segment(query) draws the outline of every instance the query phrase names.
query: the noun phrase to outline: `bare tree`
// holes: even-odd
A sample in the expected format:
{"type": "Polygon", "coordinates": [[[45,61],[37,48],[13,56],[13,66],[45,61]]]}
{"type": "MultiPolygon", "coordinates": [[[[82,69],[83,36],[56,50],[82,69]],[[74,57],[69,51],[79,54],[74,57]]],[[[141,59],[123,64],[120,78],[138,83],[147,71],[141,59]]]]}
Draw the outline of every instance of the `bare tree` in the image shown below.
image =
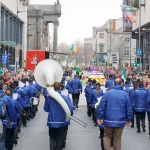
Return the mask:
{"type": "Polygon", "coordinates": [[[112,44],[112,48],[114,52],[119,52],[119,60],[120,68],[123,64],[124,54],[124,46],[125,42],[124,41],[124,37],[120,34],[113,34],[112,41],[113,41],[112,44]]]}
{"type": "Polygon", "coordinates": [[[69,56],[65,55],[66,54],[68,53],[69,55],[70,51],[70,46],[66,43],[60,43],[58,47],[58,52],[63,53],[64,53],[64,56],[63,54],[59,54],[58,57],[59,55],[60,62],[62,62],[66,60],[67,59],[69,59],[67,57],[69,56]]]}
{"type": "Polygon", "coordinates": [[[73,56],[72,54],[70,58],[71,62],[74,60],[76,61],[76,65],[82,66],[83,60],[83,54],[84,56],[83,51],[83,45],[81,41],[80,40],[76,40],[75,43],[75,47],[78,47],[78,52],[75,51],[73,56]]]}
{"type": "Polygon", "coordinates": [[[93,46],[91,42],[88,42],[84,43],[84,55],[86,67],[88,65],[90,65],[90,61],[95,58],[95,54],[93,48],[93,46]]]}

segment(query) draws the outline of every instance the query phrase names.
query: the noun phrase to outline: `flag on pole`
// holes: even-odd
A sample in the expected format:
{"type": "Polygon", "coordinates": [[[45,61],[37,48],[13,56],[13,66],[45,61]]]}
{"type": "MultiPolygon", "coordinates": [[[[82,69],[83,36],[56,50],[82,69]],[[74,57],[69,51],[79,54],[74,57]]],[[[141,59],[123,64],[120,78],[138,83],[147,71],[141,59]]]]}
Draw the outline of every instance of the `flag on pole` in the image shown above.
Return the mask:
{"type": "Polygon", "coordinates": [[[75,52],[78,53],[79,49],[76,45],[75,52]]]}
{"type": "Polygon", "coordinates": [[[126,79],[126,72],[124,68],[122,68],[122,77],[125,81],[126,79]]]}
{"type": "Polygon", "coordinates": [[[78,46],[75,46],[73,43],[70,48],[70,51],[73,56],[76,52],[77,54],[79,50],[78,46]]]}
{"type": "Polygon", "coordinates": [[[76,54],[74,52],[74,49],[71,53],[71,55],[72,55],[76,54]]]}
{"type": "Polygon", "coordinates": [[[134,17],[135,16],[135,12],[132,8],[131,6],[126,6],[125,8],[124,6],[125,13],[126,13],[128,17],[131,21],[132,22],[136,23],[137,22],[134,17]]]}
{"type": "Polygon", "coordinates": [[[122,4],[121,6],[123,17],[123,28],[124,30],[128,29],[132,27],[133,23],[136,23],[137,22],[135,18],[137,9],[133,7],[125,5],[126,4],[122,4]]]}
{"type": "Polygon", "coordinates": [[[70,52],[74,51],[74,44],[72,44],[70,50],[70,52]]]}
{"type": "Polygon", "coordinates": [[[136,17],[136,9],[130,6],[129,6],[122,4],[121,7],[123,15],[123,17],[127,23],[129,21],[136,23],[137,22],[134,17],[135,15],[136,17]]]}

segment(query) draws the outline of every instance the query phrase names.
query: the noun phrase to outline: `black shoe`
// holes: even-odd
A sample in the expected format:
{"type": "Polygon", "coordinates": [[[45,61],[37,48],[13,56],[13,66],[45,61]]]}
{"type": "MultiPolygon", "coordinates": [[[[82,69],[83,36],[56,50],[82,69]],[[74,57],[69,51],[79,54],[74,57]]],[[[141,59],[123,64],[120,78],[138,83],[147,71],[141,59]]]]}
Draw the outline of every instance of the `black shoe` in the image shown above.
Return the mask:
{"type": "Polygon", "coordinates": [[[65,148],[67,146],[63,145],[62,148],[65,148]]]}
{"type": "Polygon", "coordinates": [[[31,118],[27,118],[28,122],[30,119],[31,118]]]}
{"type": "Polygon", "coordinates": [[[146,132],[146,130],[147,129],[143,128],[143,132],[146,132]]]}
{"type": "Polygon", "coordinates": [[[33,119],[34,117],[33,113],[31,116],[30,114],[30,119],[33,119]]]}
{"type": "Polygon", "coordinates": [[[141,132],[139,128],[137,131],[137,133],[140,133],[141,132]]]}
{"type": "Polygon", "coordinates": [[[134,128],[133,124],[131,127],[132,128],[134,128]]]}
{"type": "Polygon", "coordinates": [[[21,129],[19,129],[18,132],[19,134],[21,131],[21,129]]]}
{"type": "Polygon", "coordinates": [[[66,146],[66,142],[63,142],[62,147],[63,148],[67,147],[66,146]]]}
{"type": "Polygon", "coordinates": [[[95,123],[94,126],[97,126],[97,123],[95,123]]]}
{"type": "Polygon", "coordinates": [[[16,145],[17,145],[18,141],[17,143],[17,138],[16,140],[15,138],[13,143],[16,145]]]}

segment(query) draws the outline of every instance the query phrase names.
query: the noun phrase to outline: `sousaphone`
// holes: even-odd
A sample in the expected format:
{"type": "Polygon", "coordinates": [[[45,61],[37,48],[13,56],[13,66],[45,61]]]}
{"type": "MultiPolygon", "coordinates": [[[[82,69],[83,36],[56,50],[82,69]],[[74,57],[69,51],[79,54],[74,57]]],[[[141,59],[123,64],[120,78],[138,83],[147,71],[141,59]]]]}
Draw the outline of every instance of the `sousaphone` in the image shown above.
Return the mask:
{"type": "Polygon", "coordinates": [[[43,87],[47,88],[48,94],[58,102],[64,110],[66,114],[66,120],[69,120],[71,117],[70,110],[68,106],[64,100],[60,95],[59,93],[54,90],[54,83],[57,82],[61,82],[63,76],[63,72],[62,68],[58,62],[54,60],[49,59],[45,59],[47,60],[44,60],[39,63],[38,64],[35,69],[34,74],[35,79],[37,83],[43,87]]]}

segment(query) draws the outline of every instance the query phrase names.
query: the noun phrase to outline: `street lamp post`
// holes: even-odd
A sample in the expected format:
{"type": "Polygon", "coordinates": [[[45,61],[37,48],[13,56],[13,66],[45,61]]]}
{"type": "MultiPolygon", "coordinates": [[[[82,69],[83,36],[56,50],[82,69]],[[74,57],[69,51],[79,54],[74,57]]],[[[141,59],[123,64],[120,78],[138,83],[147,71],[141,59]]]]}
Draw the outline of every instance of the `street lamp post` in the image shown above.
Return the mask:
{"type": "MultiPolygon", "coordinates": [[[[145,7],[145,0],[139,0],[139,45],[138,46],[140,50],[141,48],[141,6],[145,7]]],[[[141,69],[142,67],[143,69],[142,65],[143,67],[142,62],[142,56],[140,56],[141,69]]]]}
{"type": "MultiPolygon", "coordinates": [[[[139,43],[138,47],[140,50],[141,46],[141,0],[139,0],[139,43]]],[[[140,56],[140,61],[142,67],[142,61],[140,56]]]]}
{"type": "MultiPolygon", "coordinates": [[[[19,60],[17,60],[16,56],[17,52],[16,51],[18,50],[17,43],[17,32],[18,34],[17,29],[17,22],[16,24],[16,41],[15,54],[15,70],[17,73],[18,69],[18,64],[19,60]]],[[[17,20],[18,18],[18,12],[19,14],[18,7],[18,0],[17,1],[17,20]]]]}
{"type": "Polygon", "coordinates": [[[132,57],[131,56],[132,52],[131,54],[132,49],[131,45],[132,39],[132,35],[130,35],[129,39],[130,37],[129,41],[130,39],[130,67],[132,66],[131,62],[132,64],[131,59],[132,57]]]}
{"type": "MultiPolygon", "coordinates": [[[[18,36],[17,27],[18,25],[17,24],[20,24],[18,23],[20,22],[17,23],[17,21],[16,22],[16,33],[15,32],[16,37],[15,41],[16,39],[15,53],[15,69],[16,73],[18,70],[18,66],[20,54],[20,46],[17,44],[19,43],[18,36]]],[[[18,8],[18,0],[17,0],[17,19],[16,20],[18,19],[19,16],[18,15],[20,12],[28,12],[26,11],[19,11],[18,8]]],[[[23,50],[22,51],[23,53],[23,50]]]]}
{"type": "MultiPolygon", "coordinates": [[[[16,34],[15,32],[16,36],[16,42],[15,53],[17,48],[18,49],[20,50],[16,51],[18,52],[16,53],[17,54],[17,58],[16,60],[16,55],[15,56],[15,71],[18,71],[19,55],[21,57],[20,61],[21,59],[21,65],[25,66],[24,65],[23,62],[25,62],[24,59],[25,54],[24,53],[24,49],[22,46],[22,53],[20,53],[21,47],[20,48],[19,36],[17,37],[18,32],[17,31],[18,30],[17,27],[19,24],[20,23],[19,20],[20,18],[18,14],[24,12],[28,13],[27,12],[26,8],[25,10],[19,10],[19,7],[18,6],[20,6],[18,2],[20,0],[16,0],[17,5],[17,16],[16,20],[18,20],[18,25],[16,24],[16,34]]],[[[29,2],[25,3],[28,4],[23,6],[26,6],[30,3],[29,2]]],[[[25,22],[23,23],[27,26],[25,22]]],[[[22,27],[23,29],[23,26],[22,27]]]]}

